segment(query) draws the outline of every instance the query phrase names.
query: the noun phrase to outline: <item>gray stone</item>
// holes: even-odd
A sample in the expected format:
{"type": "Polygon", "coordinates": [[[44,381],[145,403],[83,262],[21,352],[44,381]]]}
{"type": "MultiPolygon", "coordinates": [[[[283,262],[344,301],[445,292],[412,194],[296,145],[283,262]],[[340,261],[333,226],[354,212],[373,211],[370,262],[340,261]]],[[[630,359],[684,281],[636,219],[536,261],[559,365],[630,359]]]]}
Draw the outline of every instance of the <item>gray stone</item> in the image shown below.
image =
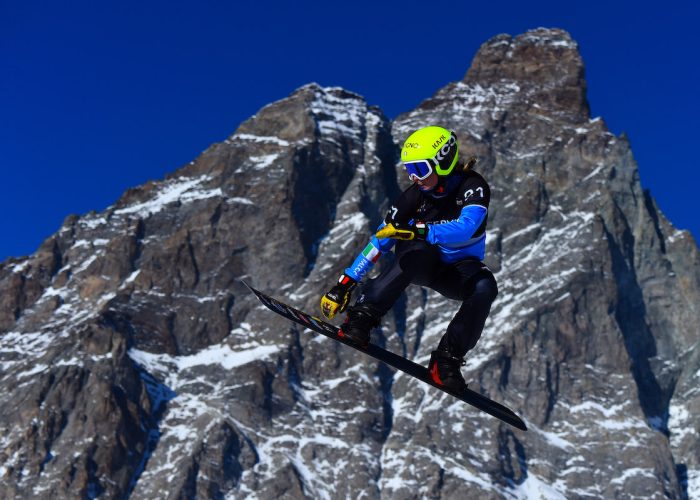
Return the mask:
{"type": "MultiPolygon", "coordinates": [[[[482,45],[464,79],[447,85],[412,111],[391,122],[356,93],[311,84],[260,110],[228,138],[164,179],[130,189],[106,211],[70,217],[33,255],[0,263],[0,481],[6,498],[104,498],[341,497],[399,498],[608,497],[682,498],[700,494],[700,347],[700,252],[690,233],[676,230],[641,185],[629,142],[610,133],[601,118],[590,118],[583,64],[576,42],[561,29],[537,29],[518,36],[500,35],[482,45]],[[363,247],[393,198],[408,182],[397,157],[401,142],[414,128],[436,123],[455,129],[464,155],[476,155],[477,168],[492,185],[487,260],[497,276],[500,291],[479,345],[469,354],[464,372],[473,388],[509,406],[526,419],[530,431],[522,432],[339,344],[311,334],[262,308],[240,283],[240,279],[313,313],[323,293],[363,247]]],[[[459,305],[429,290],[411,286],[387,316],[373,340],[424,364],[459,305]]]]}

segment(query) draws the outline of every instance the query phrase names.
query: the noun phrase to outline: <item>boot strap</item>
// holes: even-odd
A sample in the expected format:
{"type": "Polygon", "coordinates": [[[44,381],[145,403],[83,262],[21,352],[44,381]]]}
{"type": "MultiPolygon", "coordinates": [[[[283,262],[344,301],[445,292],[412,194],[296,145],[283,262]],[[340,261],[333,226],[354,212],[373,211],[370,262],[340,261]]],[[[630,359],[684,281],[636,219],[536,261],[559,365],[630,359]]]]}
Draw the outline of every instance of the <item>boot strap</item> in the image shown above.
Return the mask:
{"type": "Polygon", "coordinates": [[[444,359],[447,359],[454,362],[459,364],[461,366],[466,366],[466,361],[464,357],[457,357],[453,355],[447,351],[440,350],[436,350],[432,353],[444,359]]]}

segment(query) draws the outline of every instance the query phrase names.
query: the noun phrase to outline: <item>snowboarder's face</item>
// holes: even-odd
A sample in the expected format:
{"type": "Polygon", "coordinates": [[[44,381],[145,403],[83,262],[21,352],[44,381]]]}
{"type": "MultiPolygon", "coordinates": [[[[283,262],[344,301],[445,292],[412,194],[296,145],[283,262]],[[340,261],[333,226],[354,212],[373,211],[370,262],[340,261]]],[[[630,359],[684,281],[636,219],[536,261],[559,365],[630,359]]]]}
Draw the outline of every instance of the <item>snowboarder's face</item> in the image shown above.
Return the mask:
{"type": "Polygon", "coordinates": [[[415,181],[423,191],[429,191],[433,189],[437,186],[438,182],[438,175],[433,171],[426,179],[422,180],[415,180],[415,181]]]}

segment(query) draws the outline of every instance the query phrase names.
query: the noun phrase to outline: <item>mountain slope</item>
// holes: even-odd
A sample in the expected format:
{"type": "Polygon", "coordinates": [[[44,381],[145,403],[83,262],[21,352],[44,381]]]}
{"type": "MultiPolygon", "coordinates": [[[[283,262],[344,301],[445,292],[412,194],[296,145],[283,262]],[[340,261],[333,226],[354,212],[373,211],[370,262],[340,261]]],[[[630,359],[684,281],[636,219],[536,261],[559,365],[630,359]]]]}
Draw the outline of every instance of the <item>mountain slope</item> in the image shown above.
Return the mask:
{"type": "MultiPolygon", "coordinates": [[[[48,496],[164,497],[315,496],[525,498],[539,493],[551,497],[606,496],[682,497],[700,493],[699,393],[700,257],[690,233],[675,230],[641,186],[629,142],[608,132],[603,119],[589,117],[583,64],[575,42],[564,31],[540,29],[515,37],[500,35],[482,45],[463,81],[452,83],[392,123],[352,92],[310,84],[259,111],[229,137],[165,179],[134,188],[103,212],[71,217],[34,255],[0,264],[0,423],[0,475],[7,497],[48,496]],[[524,434],[336,343],[316,337],[263,310],[237,280],[241,278],[308,311],[316,311],[320,296],[364,245],[392,199],[407,182],[398,160],[398,145],[414,129],[433,122],[456,129],[462,150],[479,156],[478,169],[492,185],[487,261],[496,274],[500,291],[480,343],[468,358],[465,373],[472,386],[524,415],[530,431],[524,434]]],[[[458,306],[429,290],[411,287],[385,319],[373,340],[424,364],[458,306]]]]}

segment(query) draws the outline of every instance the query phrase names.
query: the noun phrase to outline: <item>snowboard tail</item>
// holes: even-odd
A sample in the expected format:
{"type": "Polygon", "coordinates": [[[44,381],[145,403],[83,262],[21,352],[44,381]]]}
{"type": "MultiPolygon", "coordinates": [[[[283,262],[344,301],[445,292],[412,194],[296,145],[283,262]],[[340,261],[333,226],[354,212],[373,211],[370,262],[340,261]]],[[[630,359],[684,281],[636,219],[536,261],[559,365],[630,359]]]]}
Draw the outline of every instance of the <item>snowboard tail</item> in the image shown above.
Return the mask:
{"type": "Polygon", "coordinates": [[[370,343],[367,348],[362,348],[351,341],[338,335],[339,328],[320,319],[281,302],[255,289],[243,281],[246,287],[255,294],[262,304],[274,312],[317,333],[319,333],[368,355],[390,366],[440,390],[519,429],[526,431],[527,427],[520,417],[508,408],[468,388],[458,392],[452,391],[434,382],[427,368],[392,352],[370,343]]]}

